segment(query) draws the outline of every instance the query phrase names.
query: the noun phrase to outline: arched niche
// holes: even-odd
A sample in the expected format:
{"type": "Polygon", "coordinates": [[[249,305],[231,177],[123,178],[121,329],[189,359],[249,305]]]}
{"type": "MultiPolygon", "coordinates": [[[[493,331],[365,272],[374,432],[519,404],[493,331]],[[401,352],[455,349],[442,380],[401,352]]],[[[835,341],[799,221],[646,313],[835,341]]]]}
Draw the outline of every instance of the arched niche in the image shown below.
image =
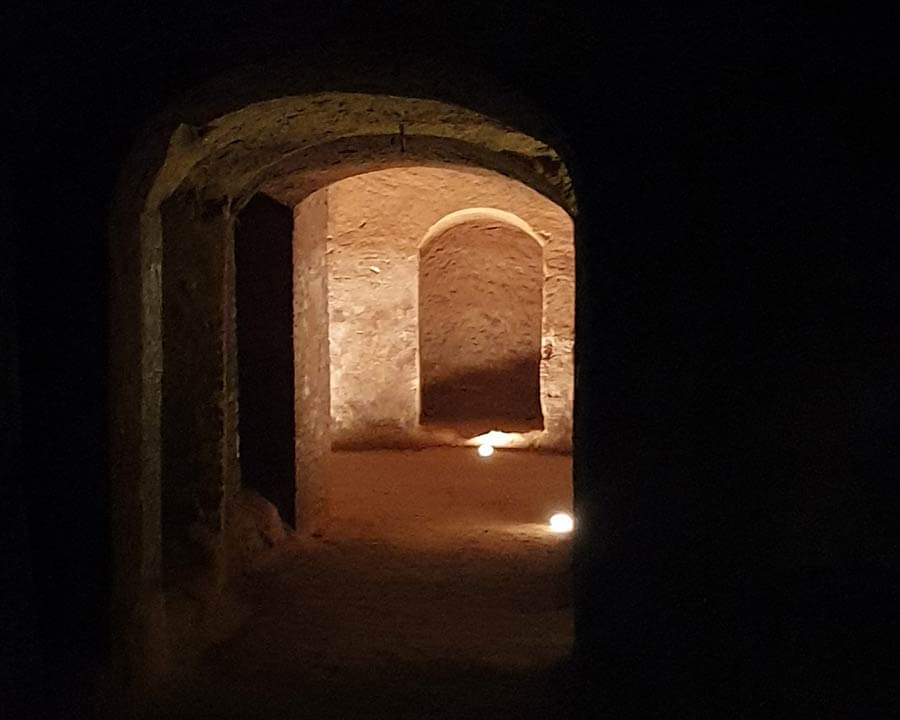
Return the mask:
{"type": "Polygon", "coordinates": [[[420,243],[418,272],[420,388],[420,419],[423,425],[455,426],[463,435],[472,437],[493,430],[524,432],[543,429],[540,368],[543,309],[543,246],[538,236],[521,218],[509,212],[487,208],[473,208],[452,213],[433,225],[420,243]]]}

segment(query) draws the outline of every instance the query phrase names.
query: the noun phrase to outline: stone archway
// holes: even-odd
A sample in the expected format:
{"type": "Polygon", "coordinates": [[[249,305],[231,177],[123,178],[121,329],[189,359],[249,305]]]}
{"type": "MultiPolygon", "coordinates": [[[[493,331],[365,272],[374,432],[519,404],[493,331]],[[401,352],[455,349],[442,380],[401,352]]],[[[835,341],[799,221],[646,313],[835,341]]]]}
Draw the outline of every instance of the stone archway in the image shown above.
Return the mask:
{"type": "MultiPolygon", "coordinates": [[[[238,407],[236,359],[234,225],[236,214],[264,184],[273,186],[303,170],[308,186],[283,188],[302,197],[336,179],[379,168],[448,163],[486,167],[524,182],[574,215],[576,211],[571,181],[559,154],[543,142],[478,113],[439,101],[381,95],[336,92],[278,97],[218,115],[209,106],[191,111],[193,123],[174,122],[175,112],[134,151],[124,169],[110,219],[112,356],[111,421],[115,566],[114,630],[116,661],[134,676],[151,676],[170,662],[164,575],[163,547],[172,546],[178,572],[170,576],[191,585],[191,598],[214,598],[228,575],[226,534],[231,501],[240,489],[236,428],[238,407]]],[[[297,507],[298,527],[313,528],[321,501],[314,483],[305,490],[306,505],[297,507]]],[[[317,474],[315,452],[307,463],[297,458],[297,478],[305,482],[317,474]]],[[[197,612],[208,613],[208,600],[201,600],[197,612]]]]}

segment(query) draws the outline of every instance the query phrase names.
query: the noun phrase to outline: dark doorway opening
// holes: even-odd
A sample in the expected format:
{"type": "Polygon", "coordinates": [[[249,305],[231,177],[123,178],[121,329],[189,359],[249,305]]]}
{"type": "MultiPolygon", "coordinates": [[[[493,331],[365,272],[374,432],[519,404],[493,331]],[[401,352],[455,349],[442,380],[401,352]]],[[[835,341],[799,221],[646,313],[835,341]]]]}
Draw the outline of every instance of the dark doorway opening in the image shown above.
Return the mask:
{"type": "Polygon", "coordinates": [[[294,369],[292,333],[292,257],[293,211],[262,194],[256,194],[240,213],[235,228],[236,301],[236,321],[238,356],[239,422],[238,427],[241,486],[254,489],[276,506],[282,519],[293,527],[295,520],[294,462],[294,369]]]}

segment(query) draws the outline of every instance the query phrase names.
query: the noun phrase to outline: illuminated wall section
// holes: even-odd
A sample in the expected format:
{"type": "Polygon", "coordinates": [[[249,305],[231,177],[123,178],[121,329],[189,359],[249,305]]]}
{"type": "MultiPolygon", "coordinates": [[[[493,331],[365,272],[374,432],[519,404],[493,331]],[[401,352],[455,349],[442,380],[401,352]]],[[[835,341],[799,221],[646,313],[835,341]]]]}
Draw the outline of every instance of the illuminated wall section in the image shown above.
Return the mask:
{"type": "MultiPolygon", "coordinates": [[[[476,263],[494,261],[489,270],[498,304],[504,307],[502,322],[512,321],[524,328],[520,338],[531,337],[523,354],[536,378],[528,388],[512,373],[505,380],[530,402],[531,422],[512,429],[531,431],[515,440],[519,443],[566,451],[571,448],[574,257],[572,220],[563,209],[523,184],[493,172],[479,169],[444,166],[388,169],[348,178],[327,186],[327,247],[331,420],[331,436],[335,447],[412,446],[437,442],[463,442],[463,434],[440,434],[420,425],[420,250],[435,242],[462,261],[468,253],[476,263]],[[491,255],[500,246],[501,254],[491,255]]],[[[445,340],[459,341],[467,330],[458,325],[459,308],[447,308],[445,340]]],[[[471,356],[475,362],[488,361],[495,338],[483,333],[485,345],[471,356]]],[[[440,341],[440,322],[426,318],[426,338],[440,341]]],[[[477,292],[483,283],[477,279],[461,293],[477,292]]]]}

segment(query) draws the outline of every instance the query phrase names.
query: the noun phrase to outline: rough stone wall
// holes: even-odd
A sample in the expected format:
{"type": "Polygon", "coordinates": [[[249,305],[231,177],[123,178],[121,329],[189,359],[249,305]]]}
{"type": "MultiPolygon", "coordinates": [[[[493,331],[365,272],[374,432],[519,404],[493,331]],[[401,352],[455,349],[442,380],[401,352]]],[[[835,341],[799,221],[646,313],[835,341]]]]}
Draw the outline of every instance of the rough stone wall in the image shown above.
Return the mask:
{"type": "Polygon", "coordinates": [[[542,429],[539,372],[541,352],[542,296],[542,246],[527,233],[511,225],[486,219],[462,222],[440,233],[421,248],[419,262],[419,293],[421,422],[491,421],[482,433],[492,429],[521,430],[542,429]]]}
{"type": "Polygon", "coordinates": [[[295,498],[296,528],[301,531],[314,530],[323,513],[326,496],[327,459],[330,453],[329,412],[329,362],[327,272],[325,252],[328,217],[328,197],[326,191],[318,191],[294,208],[293,261],[294,285],[293,314],[295,420],[295,498]]]}
{"type": "Polygon", "coordinates": [[[493,208],[514,213],[544,242],[544,288],[540,376],[545,430],[535,434],[527,442],[562,451],[571,447],[573,313],[574,303],[574,257],[572,220],[564,210],[529,187],[491,171],[445,166],[389,169],[350,177],[328,186],[328,244],[332,437],[336,446],[419,443],[423,438],[419,428],[418,305],[418,248],[431,227],[451,213],[472,208],[493,208]]]}
{"type": "Polygon", "coordinates": [[[224,207],[199,204],[191,193],[178,193],[161,207],[162,226],[166,237],[163,259],[169,271],[163,273],[163,345],[167,363],[162,378],[162,418],[161,528],[164,580],[172,586],[187,579],[217,584],[222,580],[223,562],[224,501],[236,463],[229,456],[234,434],[228,432],[234,399],[222,348],[231,330],[226,301],[229,277],[226,255],[230,250],[231,224],[224,207]]]}

